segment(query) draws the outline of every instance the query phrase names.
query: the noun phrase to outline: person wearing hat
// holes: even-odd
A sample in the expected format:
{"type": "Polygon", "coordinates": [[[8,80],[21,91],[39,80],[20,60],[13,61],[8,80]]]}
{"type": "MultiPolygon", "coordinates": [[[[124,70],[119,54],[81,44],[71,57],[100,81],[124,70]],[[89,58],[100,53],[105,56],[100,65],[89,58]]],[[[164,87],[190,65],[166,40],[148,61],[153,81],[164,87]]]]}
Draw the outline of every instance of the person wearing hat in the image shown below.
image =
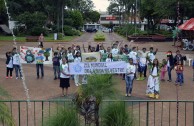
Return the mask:
{"type": "Polygon", "coordinates": [[[40,51],[42,50],[40,50],[37,55],[35,59],[36,59],[36,70],[37,74],[37,78],[38,80],[40,76],[39,75],[39,69],[41,69],[41,78],[45,77],[44,76],[44,67],[43,63],[44,61],[44,57],[42,55],[44,54],[40,51]]]}

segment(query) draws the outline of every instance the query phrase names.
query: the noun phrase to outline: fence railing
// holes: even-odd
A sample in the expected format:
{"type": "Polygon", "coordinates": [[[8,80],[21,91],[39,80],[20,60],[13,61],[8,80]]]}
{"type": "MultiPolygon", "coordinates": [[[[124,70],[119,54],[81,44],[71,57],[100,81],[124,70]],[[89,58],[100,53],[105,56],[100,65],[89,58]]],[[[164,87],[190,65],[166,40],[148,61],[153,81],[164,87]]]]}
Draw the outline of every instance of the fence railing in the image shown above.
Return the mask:
{"type": "MultiPolygon", "coordinates": [[[[133,116],[135,121],[135,126],[194,126],[194,101],[181,101],[171,100],[167,101],[151,100],[104,100],[100,106],[100,110],[101,109],[107,105],[111,104],[115,102],[123,102],[126,107],[126,111],[130,112],[133,116]]],[[[5,103],[9,106],[11,114],[14,118],[17,126],[39,126],[44,125],[45,121],[49,119],[55,111],[58,111],[60,107],[65,107],[73,104],[74,103],[70,100],[34,100],[30,101],[16,100],[9,101],[3,100],[5,101],[0,101],[0,103],[4,102],[5,103]]],[[[80,119],[84,119],[80,116],[79,117],[80,119]]]]}

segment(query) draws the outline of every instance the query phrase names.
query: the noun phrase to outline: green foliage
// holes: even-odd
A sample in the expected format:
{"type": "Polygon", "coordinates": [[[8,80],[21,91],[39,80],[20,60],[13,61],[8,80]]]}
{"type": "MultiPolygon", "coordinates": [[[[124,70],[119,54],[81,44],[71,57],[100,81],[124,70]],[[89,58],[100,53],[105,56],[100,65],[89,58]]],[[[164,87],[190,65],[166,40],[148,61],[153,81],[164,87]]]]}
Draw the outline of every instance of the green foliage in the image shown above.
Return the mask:
{"type": "MultiPolygon", "coordinates": [[[[124,36],[129,35],[133,35],[135,32],[135,26],[130,24],[127,24],[125,25],[115,29],[115,33],[116,32],[121,35],[124,36]]],[[[145,32],[140,31],[137,27],[136,29],[136,34],[144,34],[145,32]]]]}
{"type": "Polygon", "coordinates": [[[26,25],[28,30],[30,30],[32,28],[36,27],[40,26],[38,27],[43,27],[46,21],[46,15],[40,12],[31,13],[29,12],[25,12],[21,14],[20,14],[17,19],[19,22],[26,25]]]}
{"type": "Polygon", "coordinates": [[[49,117],[48,121],[45,124],[45,126],[80,126],[79,119],[78,120],[78,115],[74,108],[73,107],[71,108],[63,108],[59,109],[59,111],[54,114],[52,115],[54,116],[49,117]]]}
{"type": "Polygon", "coordinates": [[[96,11],[88,11],[90,12],[86,12],[84,15],[84,17],[87,21],[88,22],[94,22],[92,23],[98,22],[100,17],[100,13],[96,11]]]}
{"type": "Polygon", "coordinates": [[[36,26],[32,28],[29,32],[29,34],[34,36],[38,36],[42,33],[45,35],[43,36],[47,36],[48,33],[47,32],[44,28],[40,27],[37,26],[36,28],[36,26]]]}
{"type": "Polygon", "coordinates": [[[73,27],[75,27],[77,29],[82,26],[83,26],[83,19],[82,15],[80,11],[75,10],[70,12],[70,17],[72,18],[73,22],[73,27]]]}
{"type": "MultiPolygon", "coordinates": [[[[0,102],[0,124],[3,123],[9,126],[15,126],[15,122],[12,116],[8,106],[4,103],[2,102],[0,102]]],[[[4,99],[6,96],[6,98],[10,96],[9,95],[4,89],[0,87],[0,100],[4,99]]]]}
{"type": "Polygon", "coordinates": [[[130,112],[126,111],[125,104],[124,102],[120,103],[114,103],[107,105],[107,107],[103,110],[103,114],[102,118],[103,126],[135,126],[134,123],[134,119],[131,113],[130,115],[130,112]]]}
{"type": "Polygon", "coordinates": [[[64,35],[62,33],[58,33],[57,39],[59,40],[63,40],[64,35]]]}
{"type": "Polygon", "coordinates": [[[105,37],[104,33],[100,32],[97,32],[94,37],[94,40],[97,41],[105,41],[105,37]]]}
{"type": "Polygon", "coordinates": [[[65,18],[64,20],[64,24],[69,26],[73,26],[73,19],[71,18],[65,18]]]}
{"type": "Polygon", "coordinates": [[[90,96],[92,96],[96,97],[97,103],[99,105],[101,103],[102,99],[106,97],[110,97],[114,95],[115,91],[114,87],[112,86],[114,86],[114,82],[111,74],[103,74],[105,75],[99,74],[91,74],[93,75],[89,75],[88,78],[87,85],[83,86],[81,86],[78,92],[78,93],[80,97],[79,96],[79,101],[82,101],[90,96]]]}
{"type": "Polygon", "coordinates": [[[33,13],[27,12],[25,12],[21,14],[17,17],[17,19],[21,24],[25,24],[27,29],[27,32],[32,35],[40,35],[40,33],[42,33],[46,34],[46,31],[42,28],[44,25],[46,21],[46,15],[42,14],[44,13],[38,12],[33,13]]]}
{"type": "Polygon", "coordinates": [[[64,28],[64,34],[67,36],[80,36],[81,34],[81,32],[75,29],[74,29],[70,26],[65,25],[64,28]]]}

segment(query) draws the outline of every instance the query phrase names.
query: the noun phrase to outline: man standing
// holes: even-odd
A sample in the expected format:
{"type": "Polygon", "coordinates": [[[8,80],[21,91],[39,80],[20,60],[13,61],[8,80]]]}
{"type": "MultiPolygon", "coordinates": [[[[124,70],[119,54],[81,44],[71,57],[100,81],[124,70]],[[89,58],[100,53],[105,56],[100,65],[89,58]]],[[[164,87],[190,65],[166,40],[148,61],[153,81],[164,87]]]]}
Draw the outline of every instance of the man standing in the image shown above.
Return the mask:
{"type": "Polygon", "coordinates": [[[43,48],[44,37],[42,32],[41,35],[39,37],[39,47],[42,48],[43,48]]]}

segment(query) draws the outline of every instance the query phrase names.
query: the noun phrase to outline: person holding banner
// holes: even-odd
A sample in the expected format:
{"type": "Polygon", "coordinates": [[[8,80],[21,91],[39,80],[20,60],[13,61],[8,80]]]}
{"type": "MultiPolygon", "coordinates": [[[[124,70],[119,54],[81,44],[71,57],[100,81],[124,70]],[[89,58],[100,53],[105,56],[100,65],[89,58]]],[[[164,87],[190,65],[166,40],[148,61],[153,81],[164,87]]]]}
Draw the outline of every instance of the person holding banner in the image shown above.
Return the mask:
{"type": "Polygon", "coordinates": [[[113,57],[111,52],[109,55],[108,53],[108,59],[107,57],[106,62],[113,62],[113,57]]]}
{"type": "Polygon", "coordinates": [[[113,47],[111,51],[112,55],[114,56],[119,54],[119,45],[115,44],[113,44],[113,47]]]}
{"type": "Polygon", "coordinates": [[[62,63],[60,67],[60,86],[62,90],[62,96],[65,96],[64,93],[64,87],[66,89],[66,97],[68,94],[68,89],[70,86],[70,77],[71,75],[69,73],[69,68],[68,61],[66,57],[65,57],[63,58],[62,59],[62,63]]]}
{"type": "Polygon", "coordinates": [[[159,65],[158,59],[154,59],[153,62],[152,66],[151,67],[151,72],[148,79],[147,86],[146,95],[151,98],[155,98],[158,99],[159,97],[160,84],[159,77],[160,70],[159,65]]]}
{"type": "MultiPolygon", "coordinates": [[[[75,56],[74,62],[79,63],[81,62],[81,53],[79,52],[77,52],[75,56]]],[[[79,75],[74,75],[74,81],[76,86],[82,85],[79,83],[79,75]]]]}
{"type": "Polygon", "coordinates": [[[133,63],[133,59],[131,58],[129,58],[129,63],[127,63],[126,74],[125,74],[126,88],[126,95],[124,96],[131,96],[133,87],[133,82],[136,69],[136,67],[133,63]]]}

